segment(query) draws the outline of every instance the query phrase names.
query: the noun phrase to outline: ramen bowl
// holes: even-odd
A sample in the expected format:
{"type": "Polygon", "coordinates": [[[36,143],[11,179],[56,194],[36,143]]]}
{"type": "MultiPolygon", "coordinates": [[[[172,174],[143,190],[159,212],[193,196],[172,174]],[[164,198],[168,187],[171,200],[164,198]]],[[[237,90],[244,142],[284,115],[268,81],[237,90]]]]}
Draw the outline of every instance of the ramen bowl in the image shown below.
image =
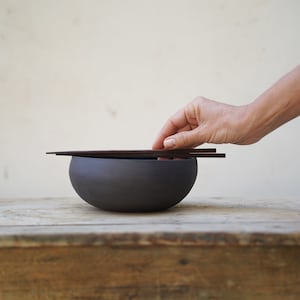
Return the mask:
{"type": "Polygon", "coordinates": [[[73,187],[79,196],[85,201],[93,206],[104,210],[120,212],[152,212],[165,210],[179,203],[189,193],[193,186],[197,175],[197,162],[196,158],[169,159],[143,158],[108,158],[88,157],[72,156],[69,171],[70,179],[73,187]]]}

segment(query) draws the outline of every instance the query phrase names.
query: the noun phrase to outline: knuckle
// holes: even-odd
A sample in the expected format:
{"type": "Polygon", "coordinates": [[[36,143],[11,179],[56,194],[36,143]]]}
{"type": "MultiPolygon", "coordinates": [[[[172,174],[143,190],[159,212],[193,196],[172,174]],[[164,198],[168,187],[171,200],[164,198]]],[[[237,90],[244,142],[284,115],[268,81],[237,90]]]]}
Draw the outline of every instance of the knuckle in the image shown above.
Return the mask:
{"type": "Polygon", "coordinates": [[[206,98],[202,96],[199,96],[195,98],[192,102],[192,103],[196,104],[200,104],[204,102],[206,99],[206,98]]]}
{"type": "Polygon", "coordinates": [[[181,138],[182,144],[186,145],[188,142],[188,136],[186,132],[182,132],[182,134],[181,138]]]}
{"type": "Polygon", "coordinates": [[[194,140],[194,136],[190,134],[192,133],[188,131],[186,131],[181,133],[180,143],[180,147],[189,147],[194,146],[195,142],[194,140]]]}
{"type": "Polygon", "coordinates": [[[180,132],[178,135],[176,143],[178,147],[184,147],[186,145],[187,141],[186,132],[180,132]]]}

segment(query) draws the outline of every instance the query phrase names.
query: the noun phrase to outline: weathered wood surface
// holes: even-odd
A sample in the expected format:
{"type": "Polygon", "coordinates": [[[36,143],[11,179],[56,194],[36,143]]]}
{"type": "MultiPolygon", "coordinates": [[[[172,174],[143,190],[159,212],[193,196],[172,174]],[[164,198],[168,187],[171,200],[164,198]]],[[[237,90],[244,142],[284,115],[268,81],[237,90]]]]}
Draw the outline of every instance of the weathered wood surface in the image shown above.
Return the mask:
{"type": "Polygon", "coordinates": [[[195,299],[218,299],[239,300],[243,299],[294,300],[300,299],[299,247],[237,247],[233,246],[223,247],[138,247],[101,247],[80,246],[76,247],[52,247],[16,249],[5,248],[0,251],[1,272],[0,277],[0,300],[73,299],[83,300],[116,299],[122,300],[135,299],[149,300],[158,299],[184,300],[195,299]]]}
{"type": "Polygon", "coordinates": [[[24,300],[51,299],[60,300],[125,299],[186,299],[225,299],[236,300],[245,299],[300,300],[300,202],[296,199],[229,199],[211,198],[209,199],[187,199],[176,207],[166,212],[151,214],[123,214],[104,212],[88,205],[79,199],[44,199],[0,200],[0,300],[20,299],[24,300]]]}
{"type": "Polygon", "coordinates": [[[75,199],[38,199],[0,200],[0,247],[45,245],[64,244],[84,245],[112,243],[149,245],[158,243],[175,244],[238,244],[295,244],[300,245],[300,199],[223,199],[219,198],[187,199],[177,206],[167,211],[158,213],[135,214],[115,213],[102,211],[91,206],[76,197],[75,199]]]}

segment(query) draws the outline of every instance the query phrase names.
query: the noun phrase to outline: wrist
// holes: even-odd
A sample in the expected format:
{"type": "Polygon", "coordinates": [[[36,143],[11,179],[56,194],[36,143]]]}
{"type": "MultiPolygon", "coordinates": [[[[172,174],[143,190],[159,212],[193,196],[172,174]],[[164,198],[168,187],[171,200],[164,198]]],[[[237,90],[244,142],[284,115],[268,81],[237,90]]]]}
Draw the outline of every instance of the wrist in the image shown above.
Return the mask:
{"type": "Polygon", "coordinates": [[[235,125],[235,129],[237,133],[238,138],[235,144],[246,145],[253,144],[259,141],[264,135],[261,129],[264,127],[260,125],[259,114],[259,110],[254,103],[244,105],[238,107],[238,115],[236,119],[238,121],[235,125]]]}
{"type": "Polygon", "coordinates": [[[252,144],[257,142],[265,136],[281,125],[279,112],[282,110],[278,107],[279,103],[270,102],[266,95],[262,95],[253,102],[245,106],[245,116],[243,119],[245,132],[244,133],[245,139],[244,144],[252,144]]]}

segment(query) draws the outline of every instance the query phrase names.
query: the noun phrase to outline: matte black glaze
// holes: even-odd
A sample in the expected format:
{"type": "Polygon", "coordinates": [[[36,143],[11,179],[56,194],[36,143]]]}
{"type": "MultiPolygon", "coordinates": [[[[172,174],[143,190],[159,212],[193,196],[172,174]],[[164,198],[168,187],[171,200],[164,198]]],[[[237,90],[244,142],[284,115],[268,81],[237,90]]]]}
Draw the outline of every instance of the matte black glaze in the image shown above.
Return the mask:
{"type": "Polygon", "coordinates": [[[179,149],[167,150],[163,149],[153,150],[154,149],[148,150],[98,150],[68,151],[64,151],[48,152],[45,154],[51,154],[67,156],[95,157],[104,158],[156,158],[160,157],[171,158],[177,157],[176,158],[202,157],[225,157],[225,153],[217,153],[215,148],[194,148],[190,149],[179,149]]]}
{"type": "Polygon", "coordinates": [[[125,212],[147,212],[164,210],[173,206],[180,202],[190,191],[195,181],[197,174],[197,161],[195,158],[168,160],[146,159],[132,159],[101,158],[81,157],[73,156],[71,162],[69,171],[71,182],[75,190],[82,199],[94,206],[105,210],[125,212]]]}

